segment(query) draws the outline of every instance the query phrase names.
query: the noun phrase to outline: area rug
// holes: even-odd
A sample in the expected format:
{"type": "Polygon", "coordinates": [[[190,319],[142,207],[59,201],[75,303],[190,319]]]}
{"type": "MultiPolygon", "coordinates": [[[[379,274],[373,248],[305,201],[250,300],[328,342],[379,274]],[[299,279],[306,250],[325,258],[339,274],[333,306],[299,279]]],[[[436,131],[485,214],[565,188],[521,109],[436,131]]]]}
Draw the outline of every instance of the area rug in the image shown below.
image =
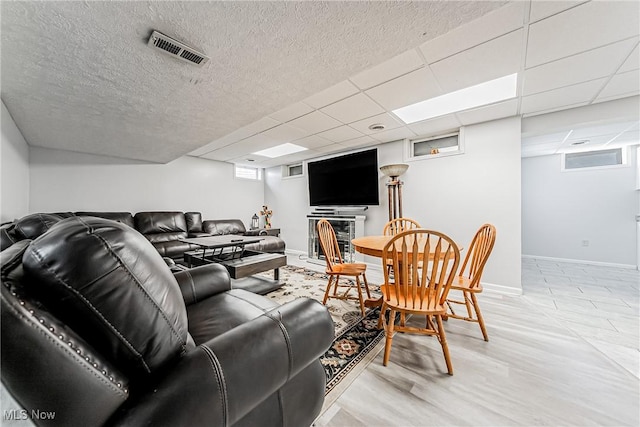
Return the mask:
{"type": "MultiPolygon", "coordinates": [[[[379,315],[379,308],[367,308],[363,319],[357,301],[346,301],[334,299],[328,299],[327,306],[335,325],[335,338],[333,344],[321,358],[327,378],[327,383],[325,391],[325,407],[328,407],[371,361],[378,353],[382,347],[379,345],[384,335],[384,331],[376,329],[379,315]]],[[[284,283],[281,288],[265,296],[281,304],[300,298],[311,298],[322,302],[328,279],[327,275],[306,268],[287,265],[280,269],[280,281],[284,283]]],[[[379,286],[369,283],[373,298],[380,297],[379,286]]]]}

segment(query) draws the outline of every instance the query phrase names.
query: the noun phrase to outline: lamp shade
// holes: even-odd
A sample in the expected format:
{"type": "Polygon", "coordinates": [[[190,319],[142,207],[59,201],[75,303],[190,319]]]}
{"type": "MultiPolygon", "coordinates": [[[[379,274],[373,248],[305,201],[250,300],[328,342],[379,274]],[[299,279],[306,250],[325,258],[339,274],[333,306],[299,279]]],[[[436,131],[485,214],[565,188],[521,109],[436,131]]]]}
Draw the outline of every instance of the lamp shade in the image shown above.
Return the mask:
{"type": "Polygon", "coordinates": [[[397,177],[401,175],[408,169],[409,165],[405,164],[389,164],[391,165],[387,165],[380,167],[380,171],[386,176],[393,177],[397,177]]]}

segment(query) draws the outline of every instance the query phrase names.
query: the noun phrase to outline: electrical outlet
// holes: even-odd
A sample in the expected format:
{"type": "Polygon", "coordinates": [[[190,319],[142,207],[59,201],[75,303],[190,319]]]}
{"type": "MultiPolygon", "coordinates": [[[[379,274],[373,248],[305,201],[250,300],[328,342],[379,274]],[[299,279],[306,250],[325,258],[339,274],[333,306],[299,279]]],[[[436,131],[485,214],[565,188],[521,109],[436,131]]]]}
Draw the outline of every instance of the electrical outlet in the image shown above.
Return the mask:
{"type": "Polygon", "coordinates": [[[582,246],[584,247],[588,247],[589,245],[589,240],[582,240],[582,246]]]}

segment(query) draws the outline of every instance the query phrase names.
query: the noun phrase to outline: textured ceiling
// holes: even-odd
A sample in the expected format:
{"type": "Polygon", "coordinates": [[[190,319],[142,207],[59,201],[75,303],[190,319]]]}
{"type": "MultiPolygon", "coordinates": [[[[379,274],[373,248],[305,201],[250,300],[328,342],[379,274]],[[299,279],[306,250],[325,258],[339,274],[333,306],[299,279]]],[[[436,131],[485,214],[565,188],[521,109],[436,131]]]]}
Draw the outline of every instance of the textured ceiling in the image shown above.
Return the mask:
{"type": "Polygon", "coordinates": [[[377,2],[7,2],[1,4],[2,99],[29,145],[158,162],[170,161],[308,97],[502,6],[503,2],[454,1],[377,2]],[[147,40],[154,29],[192,46],[212,58],[204,67],[197,67],[171,58],[147,47],[147,40]]]}

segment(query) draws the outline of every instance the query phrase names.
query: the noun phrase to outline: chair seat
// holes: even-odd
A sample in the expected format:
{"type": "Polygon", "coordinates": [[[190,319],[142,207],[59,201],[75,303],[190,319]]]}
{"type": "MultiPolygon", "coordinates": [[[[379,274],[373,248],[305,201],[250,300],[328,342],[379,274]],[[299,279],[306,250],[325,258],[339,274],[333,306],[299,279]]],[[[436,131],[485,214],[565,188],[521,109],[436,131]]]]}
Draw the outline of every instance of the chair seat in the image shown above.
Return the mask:
{"type": "Polygon", "coordinates": [[[397,295],[395,286],[381,285],[380,289],[383,296],[384,303],[391,309],[398,308],[402,308],[403,311],[421,314],[444,314],[446,311],[446,307],[436,302],[437,297],[431,296],[431,302],[429,306],[429,295],[426,295],[422,300],[417,294],[415,302],[412,295],[408,295],[406,299],[403,294],[397,295]],[[407,307],[415,307],[411,309],[407,309],[407,307]]]}
{"type": "Polygon", "coordinates": [[[472,283],[470,279],[462,276],[458,276],[454,278],[452,283],[451,288],[452,289],[471,292],[475,293],[479,293],[483,291],[482,285],[478,282],[476,286],[471,287],[471,283],[472,283]]]}
{"type": "Polygon", "coordinates": [[[360,263],[348,263],[346,264],[334,264],[331,270],[326,271],[327,274],[354,275],[358,275],[364,273],[366,270],[366,264],[360,263]]]}

